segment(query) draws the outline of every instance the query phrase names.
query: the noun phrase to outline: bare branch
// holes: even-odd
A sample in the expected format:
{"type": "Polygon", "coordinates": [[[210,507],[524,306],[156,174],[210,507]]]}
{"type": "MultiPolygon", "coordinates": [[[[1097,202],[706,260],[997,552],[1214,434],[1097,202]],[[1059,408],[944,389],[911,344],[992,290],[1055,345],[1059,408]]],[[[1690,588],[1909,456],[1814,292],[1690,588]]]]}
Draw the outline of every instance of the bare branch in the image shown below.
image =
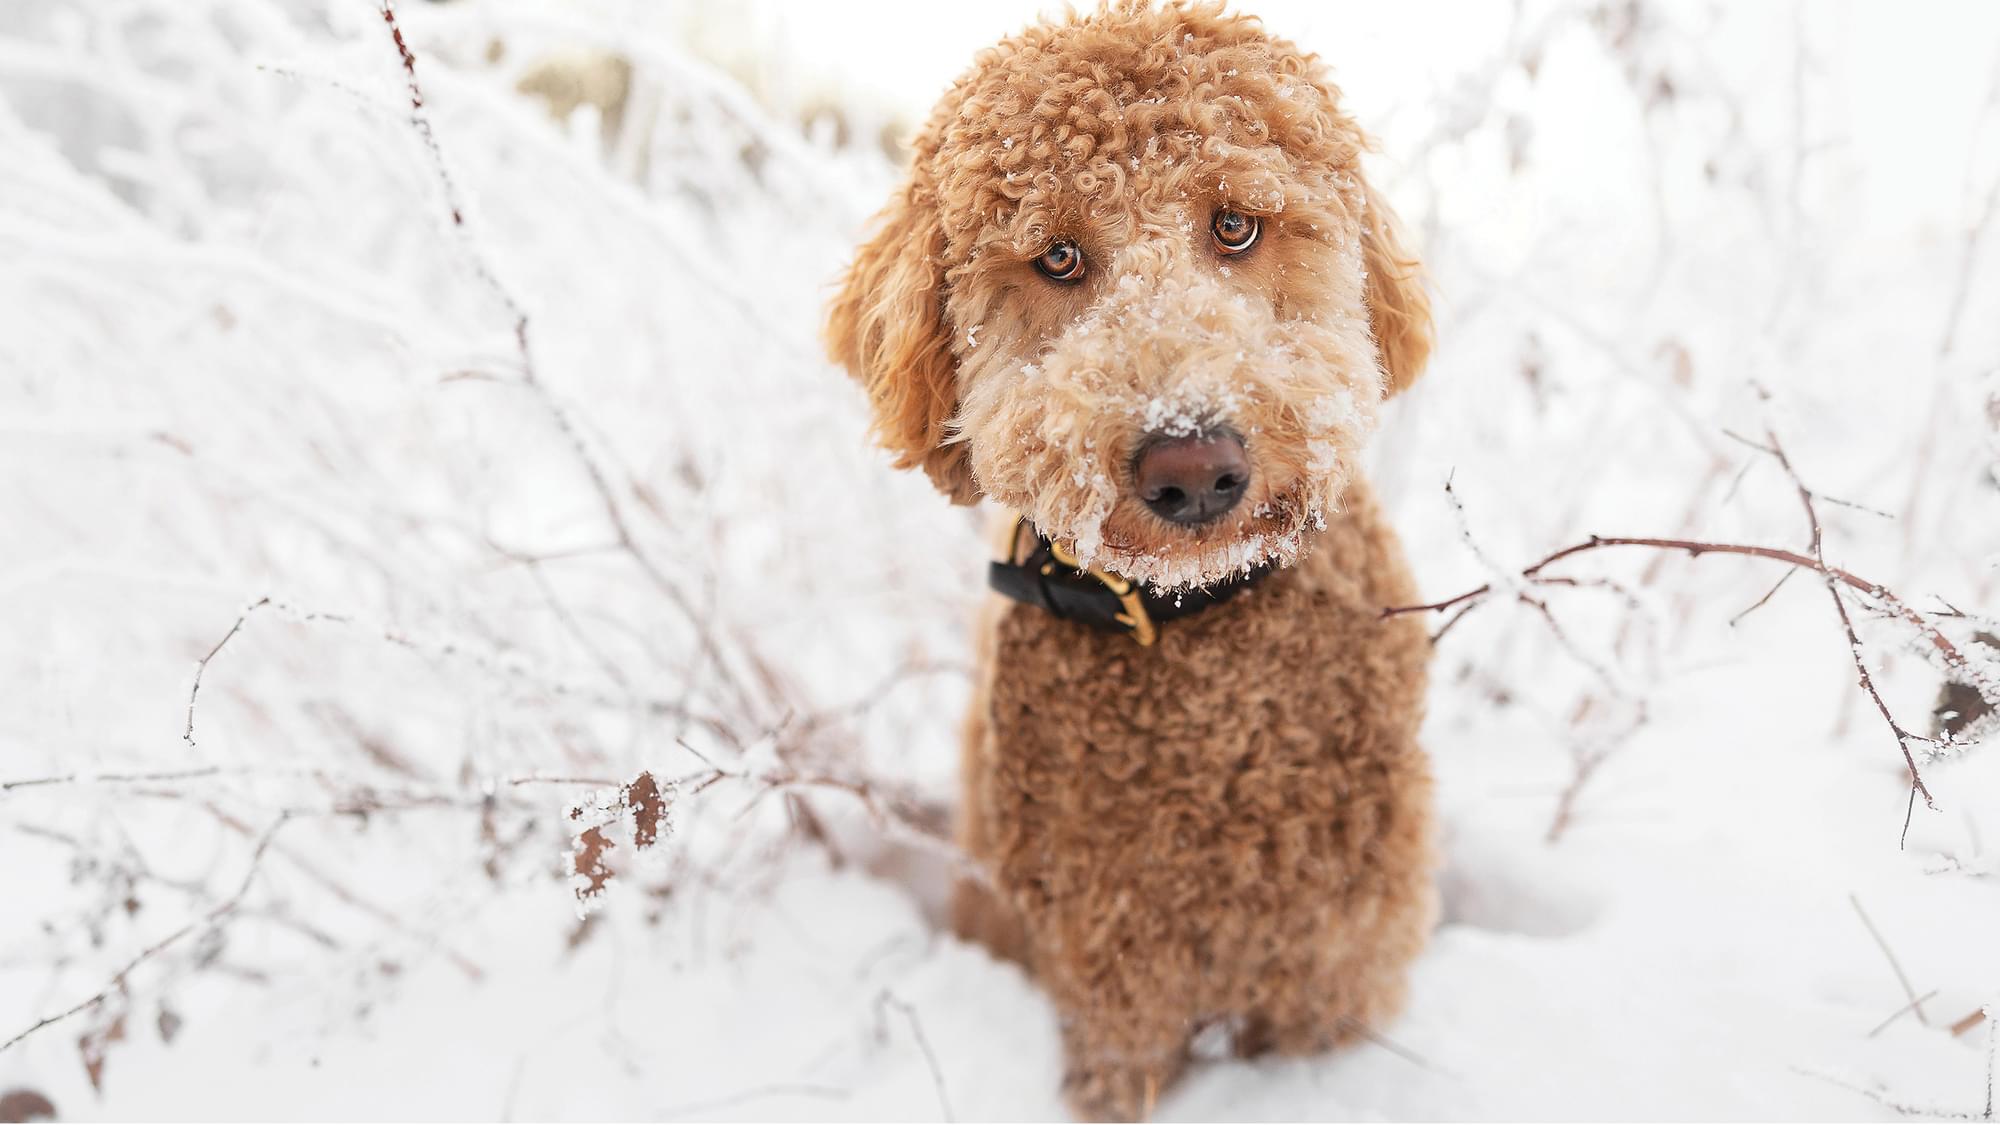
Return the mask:
{"type": "Polygon", "coordinates": [[[194,734],[196,700],[208,665],[241,630],[252,614],[270,604],[270,597],[264,596],[253,602],[240,614],[229,628],[198,662],[189,693],[183,737],[183,741],[192,749],[196,746],[194,734]]]}
{"type": "Polygon", "coordinates": [[[224,771],[222,766],[209,766],[181,770],[117,773],[89,774],[74,773],[65,775],[22,779],[0,782],[0,792],[39,787],[94,784],[145,784],[212,777],[224,771]]]}
{"type": "MultiPolygon", "coordinates": [[[[1961,651],[1922,615],[1896,601],[1885,588],[1840,567],[1828,565],[1800,553],[1775,547],[1674,538],[1590,535],[1585,541],[1554,551],[1519,572],[1522,578],[1537,579],[1548,567],[1575,556],[1616,547],[1639,547],[1662,551],[1683,552],[1693,559],[1708,555],[1734,555],[1780,562],[1834,579],[1874,599],[1889,601],[1892,612],[1917,626],[1926,640],[1937,649],[1948,665],[1956,669],[1969,666],[1961,651]]],[[[1440,611],[1483,598],[1493,592],[1492,584],[1485,584],[1440,601],[1383,608],[1379,616],[1385,619],[1403,614],[1440,611]]]]}
{"type": "Polygon", "coordinates": [[[147,962],[195,933],[213,928],[240,906],[260,869],[263,859],[278,831],[292,820],[290,813],[281,813],[258,838],[242,880],[234,892],[200,917],[190,921],[149,945],[119,969],[102,989],[65,1010],[45,1017],[0,1044],[0,1052],[4,1052],[41,1030],[102,1005],[114,992],[123,988],[129,975],[147,962]]]}

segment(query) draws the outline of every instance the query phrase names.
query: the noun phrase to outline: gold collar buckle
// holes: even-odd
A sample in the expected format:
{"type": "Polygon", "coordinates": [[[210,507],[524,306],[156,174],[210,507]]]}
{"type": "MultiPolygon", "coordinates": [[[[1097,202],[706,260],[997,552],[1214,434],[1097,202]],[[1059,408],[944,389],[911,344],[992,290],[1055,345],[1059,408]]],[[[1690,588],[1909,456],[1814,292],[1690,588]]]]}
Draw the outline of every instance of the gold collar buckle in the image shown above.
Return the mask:
{"type": "Polygon", "coordinates": [[[1158,637],[1156,627],[1145,607],[1143,597],[1137,586],[1129,580],[1096,567],[1085,567],[1069,549],[1050,538],[1050,553],[1057,562],[1073,568],[1097,581],[1116,597],[1124,611],[1114,618],[1121,624],[1127,627],[1136,642],[1142,647],[1153,645],[1158,637]]]}

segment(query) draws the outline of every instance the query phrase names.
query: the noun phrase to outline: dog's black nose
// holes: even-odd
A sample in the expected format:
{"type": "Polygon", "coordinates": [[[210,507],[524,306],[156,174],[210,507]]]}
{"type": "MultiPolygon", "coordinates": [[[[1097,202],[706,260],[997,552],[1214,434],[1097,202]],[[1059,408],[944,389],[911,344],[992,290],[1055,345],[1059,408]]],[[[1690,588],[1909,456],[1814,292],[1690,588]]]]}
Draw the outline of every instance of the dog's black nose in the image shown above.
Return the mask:
{"type": "Polygon", "coordinates": [[[1205,435],[1173,437],[1157,436],[1147,441],[1133,464],[1139,496],[1152,512],[1175,524],[1193,526],[1211,522],[1234,508],[1246,492],[1251,470],[1241,439],[1231,432],[1223,431],[1205,435]]]}

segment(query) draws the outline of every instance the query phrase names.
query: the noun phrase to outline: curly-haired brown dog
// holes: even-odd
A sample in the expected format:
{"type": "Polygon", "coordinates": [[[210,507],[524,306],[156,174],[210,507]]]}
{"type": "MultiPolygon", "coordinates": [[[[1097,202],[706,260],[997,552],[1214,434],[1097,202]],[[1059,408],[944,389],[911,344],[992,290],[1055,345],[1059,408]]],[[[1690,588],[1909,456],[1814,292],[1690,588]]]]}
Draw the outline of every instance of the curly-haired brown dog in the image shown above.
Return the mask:
{"type": "Polygon", "coordinates": [[[1140,1117],[1184,1064],[1192,1035],[1214,1021],[1234,1027],[1239,1051],[1317,1052],[1390,1017],[1433,919],[1430,774],[1417,741],[1429,645],[1412,618],[1381,619],[1378,608],[1416,600],[1401,550],[1355,464],[1380,402],[1415,379],[1430,352],[1429,303],[1387,211],[1357,163],[1365,141],[1315,57],[1218,8],[1123,3],[1024,33],[982,53],[915,137],[912,170],[846,277],[831,310],[830,351],[867,387],[882,442],[961,504],[985,496],[1024,515],[1028,536],[1115,586],[1127,578],[1163,608],[1174,590],[1241,589],[1227,603],[1160,625],[1155,644],[996,598],[981,626],[982,683],[966,728],[960,839],[991,878],[962,886],[954,909],[959,930],[1026,964],[1056,999],[1064,1025],[1069,1102],[1084,1117],[1140,1117]]]}

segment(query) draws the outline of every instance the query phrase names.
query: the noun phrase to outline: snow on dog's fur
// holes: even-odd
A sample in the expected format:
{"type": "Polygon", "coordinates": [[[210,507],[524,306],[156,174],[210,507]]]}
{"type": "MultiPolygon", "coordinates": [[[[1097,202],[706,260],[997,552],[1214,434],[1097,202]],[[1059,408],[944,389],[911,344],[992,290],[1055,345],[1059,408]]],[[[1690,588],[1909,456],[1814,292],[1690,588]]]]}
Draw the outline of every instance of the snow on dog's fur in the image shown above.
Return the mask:
{"type": "Polygon", "coordinates": [[[857,262],[833,310],[833,353],[869,386],[883,443],[962,503],[983,495],[1029,516],[1089,560],[1139,580],[1178,586],[1208,583],[1269,556],[1287,563],[1338,499],[1381,397],[1405,385],[1429,353],[1427,303],[1389,215],[1359,172],[1364,135],[1341,111],[1318,60],[1264,34],[1254,21],[1203,10],[1123,8],[1060,27],[1040,27],[994,49],[946,96],[916,140],[910,178],[857,262]],[[1125,470],[1146,434],[1226,425],[1244,436],[1253,469],[1251,491],[1233,519],[1191,530],[1161,521],[1137,501],[1125,470]],[[1254,252],[1220,263],[1209,244],[1210,217],[1225,205],[1260,218],[1263,230],[1254,252]],[[1079,285],[1053,286],[1031,264],[1057,237],[1076,241],[1088,265],[1079,285]]]}

